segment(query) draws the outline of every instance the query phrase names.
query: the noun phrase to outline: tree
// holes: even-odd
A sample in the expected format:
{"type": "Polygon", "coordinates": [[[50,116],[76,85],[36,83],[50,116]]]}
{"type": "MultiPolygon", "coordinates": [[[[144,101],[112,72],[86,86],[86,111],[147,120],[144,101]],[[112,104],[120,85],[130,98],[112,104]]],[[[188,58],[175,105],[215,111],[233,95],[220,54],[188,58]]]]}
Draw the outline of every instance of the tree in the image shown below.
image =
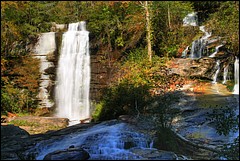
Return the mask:
{"type": "Polygon", "coordinates": [[[139,1],[139,2],[145,10],[146,22],[146,30],[147,34],[146,32],[147,45],[149,61],[151,62],[152,60],[152,47],[151,42],[152,44],[152,38],[151,33],[152,35],[151,22],[151,10],[150,6],[152,2],[150,1],[145,1],[143,2],[139,1]]]}
{"type": "Polygon", "coordinates": [[[212,30],[215,35],[218,35],[222,37],[222,41],[226,41],[226,43],[225,47],[227,47],[233,54],[235,56],[239,55],[239,1],[227,1],[221,3],[219,8],[215,13],[211,14],[209,19],[208,19],[206,27],[210,30],[212,30]]]}

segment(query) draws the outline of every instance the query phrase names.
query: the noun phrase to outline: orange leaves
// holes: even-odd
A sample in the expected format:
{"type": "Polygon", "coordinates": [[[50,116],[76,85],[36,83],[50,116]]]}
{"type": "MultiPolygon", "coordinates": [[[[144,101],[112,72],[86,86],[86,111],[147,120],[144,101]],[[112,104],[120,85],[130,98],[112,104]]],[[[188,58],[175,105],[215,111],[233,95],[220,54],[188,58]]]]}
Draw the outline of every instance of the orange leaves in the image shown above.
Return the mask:
{"type": "Polygon", "coordinates": [[[128,30],[128,32],[136,32],[144,30],[145,25],[144,21],[145,21],[144,17],[145,18],[143,14],[140,12],[136,12],[138,13],[135,13],[131,15],[127,15],[126,18],[129,19],[127,18],[131,19],[131,23],[129,23],[128,30]]]}
{"type": "Polygon", "coordinates": [[[8,117],[11,118],[12,118],[17,116],[18,115],[10,112],[7,112],[8,117]]]}
{"type": "Polygon", "coordinates": [[[205,91],[205,85],[202,83],[198,83],[197,85],[193,87],[193,92],[198,93],[199,93],[203,94],[205,91]]]}
{"type": "Polygon", "coordinates": [[[14,66],[9,73],[13,78],[14,83],[19,87],[22,88],[26,88],[30,91],[34,93],[35,92],[37,92],[38,88],[38,82],[40,74],[39,71],[39,65],[38,67],[39,60],[29,57],[24,57],[22,61],[23,61],[22,64],[18,64],[16,61],[14,66]]]}

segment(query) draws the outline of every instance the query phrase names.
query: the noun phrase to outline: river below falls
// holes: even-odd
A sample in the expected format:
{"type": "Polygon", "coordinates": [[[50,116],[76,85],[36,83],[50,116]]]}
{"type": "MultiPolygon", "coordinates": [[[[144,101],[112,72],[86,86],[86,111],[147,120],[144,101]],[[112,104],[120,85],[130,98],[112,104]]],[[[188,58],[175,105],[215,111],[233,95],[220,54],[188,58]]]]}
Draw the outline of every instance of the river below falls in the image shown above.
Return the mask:
{"type": "MultiPolygon", "coordinates": [[[[138,128],[131,124],[117,120],[110,120],[98,124],[88,128],[84,131],[71,133],[52,139],[44,140],[37,143],[34,149],[37,160],[42,160],[48,154],[55,151],[67,149],[71,146],[80,147],[87,151],[90,156],[89,160],[136,160],[147,159],[136,153],[136,149],[140,149],[144,151],[155,150],[154,145],[154,139],[145,133],[140,132],[138,128]]],[[[188,97],[183,97],[173,106],[181,111],[173,118],[172,125],[173,130],[185,138],[195,143],[203,145],[212,148],[217,148],[225,143],[230,143],[239,135],[239,131],[231,131],[230,128],[228,135],[221,135],[217,130],[217,124],[210,117],[214,110],[221,106],[229,106],[234,114],[233,118],[239,115],[239,99],[238,95],[234,95],[226,89],[226,86],[216,83],[214,84],[208,83],[204,85],[204,92],[200,93],[186,92],[191,88],[191,84],[181,91],[188,97]]],[[[195,157],[193,156],[189,156],[188,158],[195,157]]]]}
{"type": "Polygon", "coordinates": [[[46,154],[58,150],[66,149],[70,146],[81,147],[87,151],[90,155],[90,160],[100,159],[103,160],[139,159],[142,158],[131,152],[131,148],[144,148],[148,149],[152,147],[153,142],[149,136],[142,134],[138,132],[130,125],[126,123],[120,122],[116,120],[107,121],[94,126],[83,132],[70,134],[65,136],[58,140],[50,140],[41,142],[37,145],[38,153],[37,160],[42,160],[46,154]]]}

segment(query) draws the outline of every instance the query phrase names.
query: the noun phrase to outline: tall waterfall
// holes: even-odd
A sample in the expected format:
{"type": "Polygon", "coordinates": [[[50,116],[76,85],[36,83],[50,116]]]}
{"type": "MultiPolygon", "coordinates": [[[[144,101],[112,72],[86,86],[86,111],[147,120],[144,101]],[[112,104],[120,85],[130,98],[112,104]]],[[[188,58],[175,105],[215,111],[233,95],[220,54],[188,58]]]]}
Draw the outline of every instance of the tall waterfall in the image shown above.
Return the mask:
{"type": "Polygon", "coordinates": [[[82,21],[78,23],[73,23],[69,24],[68,31],[63,34],[61,52],[58,64],[57,75],[57,83],[55,93],[57,111],[56,116],[61,117],[67,118],[71,121],[69,125],[78,123],[82,119],[90,118],[89,89],[90,91],[90,66],[89,43],[89,33],[86,29],[86,22],[82,21]]]}
{"type": "Polygon", "coordinates": [[[234,77],[235,83],[233,91],[233,94],[239,94],[239,58],[236,57],[234,64],[234,77]]]}

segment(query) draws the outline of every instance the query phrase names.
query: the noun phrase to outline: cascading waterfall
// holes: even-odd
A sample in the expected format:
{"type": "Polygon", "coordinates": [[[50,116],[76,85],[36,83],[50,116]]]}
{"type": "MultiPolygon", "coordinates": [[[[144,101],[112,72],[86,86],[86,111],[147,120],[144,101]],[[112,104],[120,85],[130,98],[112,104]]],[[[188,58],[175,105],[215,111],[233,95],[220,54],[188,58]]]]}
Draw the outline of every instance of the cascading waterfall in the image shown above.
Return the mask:
{"type": "Polygon", "coordinates": [[[183,26],[190,26],[188,25],[193,26],[198,26],[198,23],[197,12],[192,12],[194,13],[189,13],[185,18],[184,16],[183,22],[183,26]]]}
{"type": "Polygon", "coordinates": [[[204,31],[204,36],[197,40],[196,40],[192,43],[190,58],[201,58],[203,56],[204,52],[204,50],[207,44],[207,40],[211,35],[211,33],[210,33],[205,30],[205,26],[200,26],[199,28],[203,33],[204,31]]]}
{"type": "Polygon", "coordinates": [[[223,80],[222,84],[226,84],[228,74],[228,70],[229,66],[228,63],[224,68],[223,80]]]}
{"type": "Polygon", "coordinates": [[[233,91],[233,94],[239,94],[239,58],[236,57],[234,64],[234,77],[235,83],[233,91]]]}
{"type": "Polygon", "coordinates": [[[217,79],[220,69],[220,60],[217,60],[215,68],[217,69],[213,77],[213,81],[212,82],[213,84],[217,83],[217,79]]]}
{"type": "Polygon", "coordinates": [[[41,76],[39,86],[39,91],[38,98],[40,101],[39,103],[40,107],[45,107],[50,108],[55,104],[51,101],[50,100],[50,92],[48,89],[48,88],[51,83],[50,76],[44,71],[50,67],[54,67],[54,63],[49,61],[48,61],[47,57],[52,54],[53,54],[56,49],[55,36],[55,32],[48,32],[46,33],[41,33],[39,40],[35,47],[34,54],[35,57],[39,59],[40,59],[40,70],[41,76]]]}
{"type": "Polygon", "coordinates": [[[56,92],[55,94],[57,111],[56,116],[61,117],[68,118],[70,121],[70,125],[77,123],[82,119],[90,118],[89,92],[90,88],[90,66],[89,43],[89,33],[86,29],[85,22],[81,21],[80,23],[73,23],[69,24],[68,31],[63,34],[61,52],[58,64],[57,75],[57,81],[56,92]]]}
{"type": "Polygon", "coordinates": [[[215,57],[215,55],[219,52],[219,48],[223,46],[223,44],[221,44],[217,46],[216,45],[215,52],[210,55],[209,57],[215,57]]]}
{"type": "Polygon", "coordinates": [[[76,147],[81,147],[87,151],[90,156],[89,160],[110,160],[143,159],[130,151],[135,148],[151,148],[153,143],[149,136],[143,134],[135,131],[135,128],[126,123],[119,123],[115,120],[111,120],[113,121],[103,122],[88,129],[88,130],[67,135],[57,141],[56,140],[39,142],[36,146],[38,150],[38,156],[35,158],[38,160],[42,160],[46,154],[50,153],[57,150],[66,149],[73,144],[76,147]]]}

